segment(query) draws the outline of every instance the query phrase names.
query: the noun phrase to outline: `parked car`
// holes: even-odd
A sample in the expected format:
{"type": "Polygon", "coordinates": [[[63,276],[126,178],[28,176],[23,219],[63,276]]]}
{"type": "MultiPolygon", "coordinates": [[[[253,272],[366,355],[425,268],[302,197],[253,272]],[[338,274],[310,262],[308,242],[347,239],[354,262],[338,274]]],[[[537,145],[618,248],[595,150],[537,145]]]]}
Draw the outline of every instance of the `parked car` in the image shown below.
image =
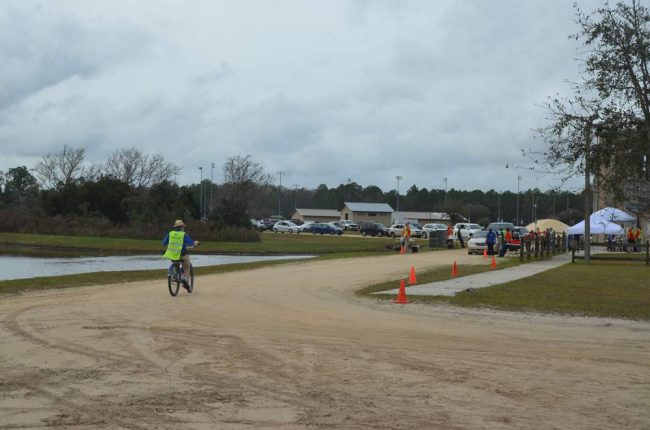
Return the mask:
{"type": "Polygon", "coordinates": [[[278,233],[278,232],[285,233],[285,232],[292,233],[299,233],[301,232],[301,228],[297,225],[290,221],[278,221],[272,228],[273,232],[278,233]]]}
{"type": "Polygon", "coordinates": [[[530,234],[529,230],[525,227],[521,226],[516,226],[512,228],[513,239],[515,239],[515,233],[517,233],[519,237],[519,240],[529,239],[530,234]]]}
{"type": "Polygon", "coordinates": [[[261,220],[260,219],[261,224],[260,231],[271,230],[272,230],[273,226],[279,221],[276,219],[269,218],[265,218],[261,220]]]}
{"type": "Polygon", "coordinates": [[[456,235],[459,230],[461,231],[461,234],[464,240],[468,240],[472,237],[475,232],[483,230],[479,224],[465,223],[457,223],[454,227],[454,234],[456,235]]]}
{"type": "Polygon", "coordinates": [[[359,231],[362,236],[366,236],[369,235],[374,237],[377,236],[389,236],[388,228],[381,223],[369,222],[359,222],[359,231]]]}
{"type": "Polygon", "coordinates": [[[349,220],[343,220],[341,221],[340,222],[341,226],[344,230],[351,231],[358,231],[359,227],[357,224],[349,220]]]}
{"type": "MultiPolygon", "coordinates": [[[[486,243],[486,239],[488,231],[486,230],[481,230],[474,233],[472,237],[469,239],[467,247],[468,247],[468,254],[483,254],[487,247],[486,243]]],[[[495,245],[495,252],[497,252],[497,245],[495,245]]]]}
{"type": "Polygon", "coordinates": [[[315,223],[313,222],[315,221],[306,221],[301,225],[299,227],[301,232],[307,232],[310,225],[315,223]]]}
{"type": "Polygon", "coordinates": [[[447,230],[447,226],[446,224],[438,223],[427,223],[429,224],[425,224],[422,228],[423,233],[422,234],[422,238],[426,238],[430,236],[431,232],[436,231],[445,231],[447,230]]]}
{"type": "MultiPolygon", "coordinates": [[[[389,232],[390,236],[394,238],[401,236],[403,229],[405,225],[403,224],[394,224],[389,228],[389,232]]],[[[419,228],[412,224],[411,225],[411,236],[414,237],[421,238],[423,235],[423,231],[419,228]]]]}
{"type": "Polygon", "coordinates": [[[507,222],[491,222],[486,228],[486,230],[490,230],[488,229],[491,228],[496,232],[500,232],[502,230],[506,231],[506,228],[508,228],[512,231],[514,227],[513,223],[507,222]]]}
{"type": "Polygon", "coordinates": [[[326,234],[335,235],[333,234],[341,235],[343,232],[343,230],[330,224],[326,223],[318,223],[314,222],[309,224],[305,231],[314,234],[326,234]]]}
{"type": "Polygon", "coordinates": [[[263,231],[264,227],[263,223],[261,221],[251,218],[250,220],[251,226],[255,229],[259,231],[263,231]]]}

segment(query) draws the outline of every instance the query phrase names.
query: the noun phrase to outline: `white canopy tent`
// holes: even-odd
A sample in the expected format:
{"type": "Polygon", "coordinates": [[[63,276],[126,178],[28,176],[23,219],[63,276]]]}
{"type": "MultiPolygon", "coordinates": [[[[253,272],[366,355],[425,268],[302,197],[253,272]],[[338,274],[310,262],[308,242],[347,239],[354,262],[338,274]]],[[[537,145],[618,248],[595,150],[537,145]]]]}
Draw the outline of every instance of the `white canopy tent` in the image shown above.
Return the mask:
{"type": "MultiPolygon", "coordinates": [[[[623,234],[624,230],[621,226],[611,222],[609,222],[602,218],[598,219],[599,218],[594,219],[592,214],[592,218],[590,218],[590,234],[604,234],[608,235],[612,234],[614,235],[623,234]]],[[[584,235],[585,227],[585,222],[584,220],[570,227],[566,230],[567,234],[577,234],[584,235]]]]}
{"type": "Polygon", "coordinates": [[[637,218],[619,209],[610,207],[606,207],[595,212],[589,217],[593,219],[596,218],[603,219],[609,222],[621,223],[628,222],[635,222],[637,218]]]}
{"type": "MultiPolygon", "coordinates": [[[[614,235],[623,234],[625,230],[619,225],[614,223],[619,223],[632,222],[637,221],[635,217],[619,209],[610,207],[606,207],[595,212],[590,215],[590,234],[599,234],[614,235]]],[[[579,234],[584,235],[585,226],[584,220],[570,227],[566,230],[567,234],[579,234]]]]}

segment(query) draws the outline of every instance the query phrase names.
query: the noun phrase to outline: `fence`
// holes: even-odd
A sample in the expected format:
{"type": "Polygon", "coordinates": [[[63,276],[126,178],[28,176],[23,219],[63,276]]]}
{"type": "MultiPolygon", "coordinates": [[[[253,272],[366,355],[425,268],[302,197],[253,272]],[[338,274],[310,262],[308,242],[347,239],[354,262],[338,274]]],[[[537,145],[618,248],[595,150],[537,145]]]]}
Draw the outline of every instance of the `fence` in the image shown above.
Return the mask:
{"type": "Polygon", "coordinates": [[[539,258],[550,257],[554,255],[562,254],[568,252],[567,243],[567,238],[565,234],[559,235],[554,234],[549,237],[541,235],[530,238],[531,237],[523,239],[518,250],[520,262],[524,262],[524,259],[531,261],[532,257],[539,258]]]}
{"type": "MultiPolygon", "coordinates": [[[[650,244],[647,240],[645,243],[629,243],[621,246],[619,251],[618,245],[611,243],[591,243],[590,246],[601,246],[607,248],[607,253],[605,254],[598,253],[598,254],[590,255],[590,260],[633,261],[640,261],[650,265],[650,244]],[[645,248],[645,255],[643,255],[643,248],[645,248]],[[620,256],[624,254],[624,258],[620,256]]],[[[577,248],[572,246],[572,263],[575,263],[575,260],[579,260],[584,259],[584,255],[576,255],[577,248]]]]}

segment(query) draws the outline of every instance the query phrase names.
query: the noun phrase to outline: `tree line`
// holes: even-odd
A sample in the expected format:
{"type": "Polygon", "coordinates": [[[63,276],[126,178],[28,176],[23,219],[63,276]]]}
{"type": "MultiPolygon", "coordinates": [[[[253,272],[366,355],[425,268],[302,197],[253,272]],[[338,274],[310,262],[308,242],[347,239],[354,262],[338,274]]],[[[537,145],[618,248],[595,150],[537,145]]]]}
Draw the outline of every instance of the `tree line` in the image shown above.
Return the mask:
{"type": "MultiPolygon", "coordinates": [[[[208,179],[189,185],[178,185],[174,177],[180,173],[179,168],[159,155],[147,155],[134,148],[115,151],[104,165],[86,165],[84,149],[65,146],[59,151],[45,155],[34,167],[18,166],[0,173],[0,209],[4,212],[2,230],[9,231],[51,233],[124,234],[140,237],[156,237],[176,219],[195,220],[204,237],[227,240],[260,240],[254,231],[250,231],[250,220],[279,214],[290,219],[297,208],[341,209],[346,201],[384,203],[396,208],[398,196],[396,190],[383,191],[373,184],[365,187],[353,182],[332,187],[322,184],[314,189],[300,188],[281,188],[272,183],[272,176],[249,155],[229,157],[223,167],[223,182],[213,183],[208,179]]],[[[569,223],[578,221],[578,209],[582,198],[581,194],[530,189],[519,194],[511,192],[448,190],[419,188],[415,184],[398,197],[400,211],[449,212],[482,224],[497,220],[517,222],[517,200],[519,200],[519,223],[527,223],[534,219],[553,217],[569,223]]]]}

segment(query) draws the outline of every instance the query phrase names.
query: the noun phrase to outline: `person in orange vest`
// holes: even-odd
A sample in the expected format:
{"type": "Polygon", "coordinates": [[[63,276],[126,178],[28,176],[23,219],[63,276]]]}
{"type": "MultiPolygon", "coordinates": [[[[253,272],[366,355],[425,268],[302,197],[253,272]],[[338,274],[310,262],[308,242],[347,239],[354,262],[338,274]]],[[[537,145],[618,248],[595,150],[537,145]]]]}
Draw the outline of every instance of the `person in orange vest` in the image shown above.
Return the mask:
{"type": "Polygon", "coordinates": [[[449,249],[453,248],[453,246],[454,234],[452,225],[450,223],[447,228],[447,238],[446,243],[447,241],[447,246],[449,249]]]}
{"type": "Polygon", "coordinates": [[[506,230],[504,238],[504,242],[503,246],[500,251],[499,256],[500,257],[504,257],[506,252],[508,251],[510,245],[509,245],[512,240],[512,234],[509,227],[507,227],[506,230]]]}
{"type": "MultiPolygon", "coordinates": [[[[627,236],[627,243],[631,245],[634,245],[635,243],[635,235],[634,230],[630,227],[629,229],[628,227],[626,238],[627,236]]],[[[635,247],[630,247],[630,251],[636,251],[635,247]]]]}
{"type": "Polygon", "coordinates": [[[637,252],[640,250],[639,246],[642,242],[643,238],[643,233],[638,224],[636,228],[634,231],[634,238],[636,246],[635,247],[634,251],[637,252]]]}

